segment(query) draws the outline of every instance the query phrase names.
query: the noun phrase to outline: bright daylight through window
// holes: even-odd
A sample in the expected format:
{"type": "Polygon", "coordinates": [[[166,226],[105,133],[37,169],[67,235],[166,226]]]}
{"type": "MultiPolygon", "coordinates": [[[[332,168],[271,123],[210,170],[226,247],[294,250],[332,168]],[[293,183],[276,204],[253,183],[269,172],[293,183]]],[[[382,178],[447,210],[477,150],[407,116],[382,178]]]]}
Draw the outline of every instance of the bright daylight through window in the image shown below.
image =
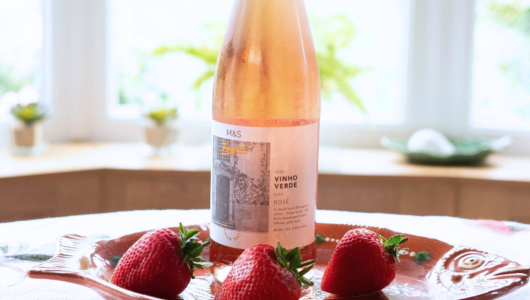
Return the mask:
{"type": "MultiPolygon", "coordinates": [[[[233,0],[183,1],[162,0],[150,1],[113,0],[111,6],[111,44],[115,95],[109,99],[112,117],[137,118],[144,108],[162,104],[178,106],[180,118],[184,120],[210,120],[214,70],[228,16],[233,5],[233,0]],[[204,9],[207,1],[208,10],[204,9]]],[[[312,27],[319,62],[322,85],[322,123],[369,124],[401,124],[404,120],[405,112],[406,61],[408,21],[408,0],[395,1],[307,0],[306,4],[312,27]]]]}
{"type": "Polygon", "coordinates": [[[474,72],[472,110],[472,126],[481,128],[530,131],[530,1],[526,0],[477,0],[474,48],[474,72]]]}
{"type": "Polygon", "coordinates": [[[42,65],[41,52],[43,41],[43,25],[42,0],[19,0],[15,1],[3,1],[0,10],[0,39],[1,43],[0,50],[0,123],[8,121],[10,108],[18,102],[33,102],[39,100],[39,91],[41,87],[39,74],[42,65]]]}
{"type": "MultiPolygon", "coordinates": [[[[403,137],[422,127],[430,127],[456,135],[511,135],[515,139],[513,153],[528,153],[530,122],[530,0],[419,1],[407,0],[305,0],[320,68],[322,99],[322,132],[328,132],[321,140],[324,144],[377,147],[380,136],[403,137]],[[457,63],[443,62],[444,56],[460,57],[457,63]]],[[[182,138],[193,143],[208,141],[214,73],[221,43],[234,0],[210,0],[192,1],[170,0],[49,1],[45,0],[3,1],[0,13],[0,121],[5,129],[10,109],[14,104],[43,100],[54,113],[48,126],[55,136],[51,141],[75,139],[137,141],[137,132],[147,111],[159,106],[178,107],[179,124],[194,133],[194,138],[182,138]],[[83,130],[62,131],[53,129],[56,123],[83,130]],[[83,17],[74,17],[79,10],[87,11],[83,17]],[[77,108],[78,118],[68,117],[77,108]],[[66,30],[63,25],[69,22],[72,26],[66,30]],[[44,65],[49,66],[44,77],[44,65]],[[52,86],[43,86],[52,82],[58,83],[52,86]]]]}

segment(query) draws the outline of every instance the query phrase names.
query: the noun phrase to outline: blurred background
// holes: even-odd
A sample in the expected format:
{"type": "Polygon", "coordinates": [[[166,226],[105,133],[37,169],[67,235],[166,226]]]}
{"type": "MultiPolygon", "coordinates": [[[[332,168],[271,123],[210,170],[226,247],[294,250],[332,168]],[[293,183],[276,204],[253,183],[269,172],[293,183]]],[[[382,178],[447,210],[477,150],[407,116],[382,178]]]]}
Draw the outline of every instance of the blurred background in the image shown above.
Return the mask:
{"type": "MultiPolygon", "coordinates": [[[[217,57],[233,0],[16,0],[0,0],[0,147],[0,205],[0,221],[122,210],[169,208],[209,208],[210,127],[213,80],[217,57]]],[[[530,0],[305,0],[321,70],[322,98],[319,208],[426,215],[450,215],[477,218],[505,219],[530,222],[530,0]],[[434,129],[417,137],[415,143],[404,144],[413,133],[424,128],[434,129]],[[503,149],[510,144],[506,150],[482,161],[486,155],[503,149]]]]}

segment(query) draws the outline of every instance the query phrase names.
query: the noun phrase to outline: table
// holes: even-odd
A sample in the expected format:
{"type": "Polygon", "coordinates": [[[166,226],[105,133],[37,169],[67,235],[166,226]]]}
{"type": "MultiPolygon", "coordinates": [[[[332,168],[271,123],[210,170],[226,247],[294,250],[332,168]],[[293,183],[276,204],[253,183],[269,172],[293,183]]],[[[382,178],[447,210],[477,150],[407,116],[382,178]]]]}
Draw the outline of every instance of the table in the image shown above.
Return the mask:
{"type": "MultiPolygon", "coordinates": [[[[60,236],[71,233],[101,238],[114,237],[155,228],[177,226],[179,222],[186,224],[198,224],[208,222],[210,215],[209,210],[148,210],[64,217],[6,223],[0,224],[0,299],[5,300],[15,299],[20,300],[64,300],[68,299],[85,300],[102,300],[100,296],[88,288],[64,282],[24,278],[16,284],[7,286],[18,281],[18,275],[10,267],[27,270],[37,263],[26,259],[44,259],[55,252],[54,240],[60,236]]],[[[448,217],[427,217],[369,213],[360,213],[337,211],[321,211],[317,211],[317,222],[357,224],[390,228],[397,231],[434,238],[450,243],[472,247],[494,253],[525,265],[530,265],[530,257],[527,252],[530,245],[530,226],[522,223],[481,220],[471,220],[448,217]]],[[[530,286],[526,287],[506,296],[502,300],[530,299],[530,286]]]]}
{"type": "MultiPolygon", "coordinates": [[[[166,157],[147,157],[143,155],[138,145],[130,143],[60,143],[51,145],[42,155],[31,157],[11,155],[8,150],[0,148],[0,159],[3,163],[0,169],[0,178],[8,178],[37,175],[96,170],[147,170],[170,171],[209,171],[211,162],[203,157],[211,157],[212,147],[209,143],[198,145],[177,144],[174,148],[174,155],[166,157]]],[[[529,157],[499,154],[495,154],[488,158],[486,165],[480,167],[442,166],[426,166],[410,164],[405,162],[402,155],[389,150],[348,148],[321,146],[319,150],[319,171],[322,174],[366,176],[393,177],[409,177],[446,178],[466,180],[479,180],[530,183],[530,161],[529,157]]]]}
{"type": "MultiPolygon", "coordinates": [[[[210,160],[212,149],[211,144],[195,145],[178,144],[174,148],[174,155],[166,157],[143,157],[137,144],[127,143],[66,143],[50,145],[46,152],[36,157],[11,156],[6,149],[0,149],[0,222],[93,213],[142,209],[180,208],[184,209],[209,208],[210,194],[210,160]]],[[[345,148],[322,146],[319,150],[319,167],[318,208],[325,209],[420,215],[440,215],[518,221],[530,224],[530,157],[520,157],[508,155],[492,155],[483,166],[464,167],[454,166],[428,166],[408,164],[400,154],[386,150],[345,148]]]]}

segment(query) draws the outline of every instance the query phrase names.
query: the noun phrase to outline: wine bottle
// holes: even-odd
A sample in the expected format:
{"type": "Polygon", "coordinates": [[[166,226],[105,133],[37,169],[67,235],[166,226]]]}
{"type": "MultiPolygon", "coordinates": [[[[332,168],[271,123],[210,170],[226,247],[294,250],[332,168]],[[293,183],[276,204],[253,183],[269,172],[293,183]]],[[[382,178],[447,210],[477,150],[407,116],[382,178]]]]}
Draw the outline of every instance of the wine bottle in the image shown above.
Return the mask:
{"type": "MultiPolygon", "coordinates": [[[[214,262],[214,276],[220,268],[233,262],[244,249],[256,244],[268,244],[274,246],[279,242],[287,249],[301,247],[303,259],[315,258],[316,254],[315,233],[315,215],[317,195],[318,143],[320,112],[320,83],[316,56],[303,0],[236,0],[217,64],[213,101],[213,123],[212,127],[213,159],[211,183],[211,208],[212,216],[210,230],[211,237],[210,260],[214,262]]],[[[216,276],[222,282],[222,276],[216,276]]]]}

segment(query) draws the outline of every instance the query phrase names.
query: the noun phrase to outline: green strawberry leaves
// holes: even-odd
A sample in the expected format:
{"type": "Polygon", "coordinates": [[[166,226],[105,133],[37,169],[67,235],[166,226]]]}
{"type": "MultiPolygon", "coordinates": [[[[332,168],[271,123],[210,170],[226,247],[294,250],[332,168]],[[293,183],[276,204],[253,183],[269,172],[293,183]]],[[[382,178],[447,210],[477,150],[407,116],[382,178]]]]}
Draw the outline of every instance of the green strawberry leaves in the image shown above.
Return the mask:
{"type": "Polygon", "coordinates": [[[399,251],[399,247],[407,241],[409,241],[407,237],[403,235],[395,235],[391,237],[391,238],[387,240],[387,239],[380,235],[379,234],[379,238],[380,238],[387,253],[388,253],[394,257],[397,261],[398,262],[400,262],[399,257],[400,253],[401,255],[409,249],[407,248],[400,250],[399,251]]]}
{"type": "Polygon", "coordinates": [[[278,245],[275,249],[275,253],[277,260],[282,267],[294,274],[296,278],[301,286],[312,286],[315,284],[304,277],[313,267],[315,263],[315,260],[310,260],[302,262],[301,254],[298,247],[293,249],[289,251],[285,248],[284,249],[278,241],[278,245]],[[303,269],[299,271],[297,270],[303,268],[303,269]]]}
{"type": "Polygon", "coordinates": [[[181,222],[179,226],[180,230],[178,234],[181,250],[183,257],[183,264],[188,264],[190,270],[191,278],[195,278],[193,274],[195,268],[202,269],[213,265],[213,263],[203,259],[199,256],[202,254],[204,247],[208,246],[210,242],[209,240],[203,243],[198,242],[199,229],[185,229],[181,222]]]}

